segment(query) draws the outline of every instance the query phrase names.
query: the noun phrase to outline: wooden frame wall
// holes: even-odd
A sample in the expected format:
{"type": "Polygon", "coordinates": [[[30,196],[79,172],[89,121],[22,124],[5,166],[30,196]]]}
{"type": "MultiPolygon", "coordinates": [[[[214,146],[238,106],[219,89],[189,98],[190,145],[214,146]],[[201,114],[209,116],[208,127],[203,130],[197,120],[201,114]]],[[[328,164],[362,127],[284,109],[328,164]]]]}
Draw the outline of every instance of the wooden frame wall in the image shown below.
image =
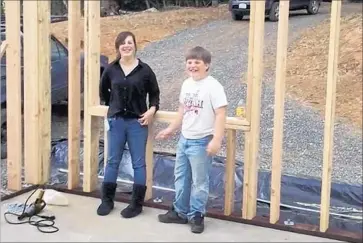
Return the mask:
{"type": "MultiPolygon", "coordinates": [[[[24,70],[25,86],[25,155],[24,162],[26,182],[34,184],[45,183],[49,176],[50,138],[50,58],[49,33],[50,7],[48,1],[23,1],[27,10],[24,14],[24,57],[26,62],[24,70]]],[[[256,216],[258,169],[257,157],[259,150],[261,91],[263,72],[264,18],[264,1],[252,1],[249,38],[247,104],[246,119],[228,117],[226,125],[227,133],[227,160],[225,182],[225,200],[224,215],[232,215],[234,202],[234,187],[236,130],[245,131],[245,170],[243,188],[243,208],[241,218],[252,219],[256,216]]],[[[91,192],[97,189],[98,145],[100,131],[100,119],[106,115],[108,107],[99,105],[98,86],[100,74],[100,1],[86,1],[84,8],[84,51],[85,55],[84,84],[84,164],[83,192],[91,192]]],[[[21,134],[20,87],[20,57],[19,32],[13,30],[19,29],[20,6],[17,1],[6,0],[7,18],[15,21],[7,22],[7,28],[11,30],[7,34],[7,40],[1,46],[1,55],[7,50],[7,77],[13,81],[7,83],[8,105],[13,111],[8,127],[8,157],[8,184],[10,189],[17,190],[21,189],[21,147],[22,139],[20,135],[13,136],[9,134],[21,134]]],[[[287,50],[289,3],[283,0],[280,5],[280,17],[278,29],[278,37],[276,62],[275,105],[271,192],[270,224],[278,223],[280,210],[280,195],[282,152],[286,62],[287,50]]],[[[337,77],[338,45],[339,44],[341,0],[332,2],[328,70],[327,98],[325,124],[321,211],[320,231],[325,232],[329,226],[329,214],[335,103],[335,93],[337,77]]],[[[80,85],[77,81],[80,77],[79,63],[80,39],[78,32],[80,21],[80,1],[70,1],[69,6],[69,116],[69,149],[68,158],[69,166],[68,189],[75,189],[79,184],[80,113],[80,85]]],[[[153,155],[152,132],[152,124],[147,149],[147,182],[148,190],[146,199],[152,198],[153,155]]],[[[175,116],[175,112],[158,111],[154,122],[171,122],[175,116]]]]}

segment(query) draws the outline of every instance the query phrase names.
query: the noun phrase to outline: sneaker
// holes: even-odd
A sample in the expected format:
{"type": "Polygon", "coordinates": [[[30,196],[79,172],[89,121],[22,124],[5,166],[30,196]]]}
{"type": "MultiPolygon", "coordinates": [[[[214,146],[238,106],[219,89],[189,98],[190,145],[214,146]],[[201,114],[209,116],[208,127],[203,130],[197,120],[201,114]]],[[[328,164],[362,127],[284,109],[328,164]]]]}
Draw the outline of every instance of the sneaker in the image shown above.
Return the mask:
{"type": "Polygon", "coordinates": [[[196,213],[194,217],[191,220],[191,231],[194,233],[202,233],[204,230],[204,216],[200,213],[196,213]]]}
{"type": "Polygon", "coordinates": [[[176,212],[173,210],[169,210],[167,213],[158,215],[158,218],[160,222],[165,223],[185,224],[189,223],[188,222],[188,219],[180,217],[177,212],[176,212]]]}

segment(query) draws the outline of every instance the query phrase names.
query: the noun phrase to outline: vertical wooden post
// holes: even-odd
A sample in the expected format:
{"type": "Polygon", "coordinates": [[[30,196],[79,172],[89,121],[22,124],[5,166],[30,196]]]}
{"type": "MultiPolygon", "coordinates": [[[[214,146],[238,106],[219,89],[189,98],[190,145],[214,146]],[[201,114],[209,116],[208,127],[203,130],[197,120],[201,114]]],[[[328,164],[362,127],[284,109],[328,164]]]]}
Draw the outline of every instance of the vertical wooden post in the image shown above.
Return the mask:
{"type": "Polygon", "coordinates": [[[229,215],[233,212],[234,206],[234,199],[235,179],[234,181],[235,175],[235,166],[236,144],[236,130],[227,130],[227,156],[226,161],[225,182],[225,188],[224,209],[224,213],[225,215],[229,215]]]}
{"type": "Polygon", "coordinates": [[[69,13],[68,26],[68,35],[69,39],[68,46],[69,55],[68,69],[69,70],[68,77],[68,94],[69,98],[68,113],[68,168],[69,171],[68,176],[68,189],[73,189],[79,186],[79,176],[80,170],[79,166],[80,156],[80,132],[81,128],[80,109],[81,89],[80,76],[80,41],[81,39],[79,33],[81,17],[81,8],[80,1],[69,1],[68,8],[69,13]]]}
{"type": "Polygon", "coordinates": [[[25,182],[33,184],[42,184],[48,181],[50,173],[50,151],[51,147],[50,132],[51,110],[50,87],[51,83],[50,66],[50,1],[23,1],[23,7],[27,11],[23,11],[24,19],[23,18],[24,32],[24,86],[24,108],[25,158],[25,182]]]}
{"type": "Polygon", "coordinates": [[[153,192],[153,166],[154,168],[153,159],[153,123],[149,125],[148,136],[147,144],[146,149],[146,183],[147,189],[145,197],[145,200],[148,200],[152,198],[153,192]]]}
{"type": "MultiPolygon", "coordinates": [[[[256,8],[255,1],[251,1],[250,19],[249,28],[249,37],[248,60],[248,68],[247,83],[246,106],[246,119],[251,125],[251,115],[252,99],[253,77],[253,55],[254,51],[255,27],[255,12],[256,8]]],[[[250,156],[250,130],[244,133],[245,140],[244,163],[243,186],[242,212],[242,217],[247,220],[248,196],[248,180],[249,176],[250,156]]]]}
{"type": "Polygon", "coordinates": [[[100,134],[99,117],[92,116],[88,113],[89,107],[100,104],[98,91],[100,75],[100,1],[85,1],[84,13],[85,23],[85,62],[85,68],[84,99],[84,168],[84,173],[83,190],[87,192],[95,191],[98,180],[97,174],[98,164],[98,160],[99,138],[100,134]]]}
{"type": "Polygon", "coordinates": [[[328,66],[327,81],[326,104],[325,116],[324,137],[323,164],[322,180],[321,199],[320,224],[320,231],[324,232],[328,229],[329,225],[330,198],[331,188],[331,177],[333,153],[334,122],[335,116],[336,87],[338,72],[338,55],[339,51],[340,29],[341,5],[341,0],[332,1],[331,14],[330,39],[329,44],[329,51],[328,66]]]}
{"type": "Polygon", "coordinates": [[[20,1],[11,1],[9,0],[5,2],[6,6],[6,40],[8,44],[6,59],[6,90],[7,98],[6,96],[7,118],[7,169],[8,189],[13,190],[20,190],[22,187],[22,157],[23,153],[22,148],[22,132],[21,89],[22,82],[21,81],[21,67],[20,58],[21,54],[20,23],[20,1]]]}
{"type": "Polygon", "coordinates": [[[256,216],[257,202],[258,163],[257,159],[259,151],[260,129],[260,122],[261,90],[261,83],[263,75],[263,57],[264,35],[265,6],[265,1],[257,1],[254,3],[256,7],[255,12],[255,22],[253,56],[253,61],[252,65],[253,73],[252,96],[251,100],[252,104],[251,111],[251,129],[248,135],[249,137],[249,148],[250,152],[248,156],[248,161],[244,161],[248,164],[248,184],[244,184],[247,191],[247,219],[252,219],[256,216]]]}
{"type": "Polygon", "coordinates": [[[272,156],[271,188],[270,223],[274,224],[279,220],[280,212],[280,202],[281,180],[281,169],[283,145],[283,126],[284,114],[285,92],[286,66],[289,19],[289,9],[290,1],[280,1],[279,8],[279,13],[278,36],[277,42],[276,69],[275,92],[274,122],[274,130],[272,156]]]}

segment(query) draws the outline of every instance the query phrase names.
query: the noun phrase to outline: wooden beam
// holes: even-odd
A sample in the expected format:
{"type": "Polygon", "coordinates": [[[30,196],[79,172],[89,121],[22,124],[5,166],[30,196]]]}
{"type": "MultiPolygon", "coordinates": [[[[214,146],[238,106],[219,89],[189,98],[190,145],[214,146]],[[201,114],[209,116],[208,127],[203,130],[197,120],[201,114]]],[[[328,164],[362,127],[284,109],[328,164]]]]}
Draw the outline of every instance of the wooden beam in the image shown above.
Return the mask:
{"type": "MultiPolygon", "coordinates": [[[[246,121],[251,125],[251,117],[252,99],[253,77],[253,60],[254,54],[253,56],[254,51],[255,15],[256,6],[255,5],[255,1],[251,1],[250,4],[251,8],[250,12],[249,35],[248,59],[247,87],[246,102],[246,121]]],[[[242,207],[242,217],[247,220],[248,196],[248,186],[250,153],[250,139],[251,135],[248,130],[244,135],[245,139],[244,150],[244,167],[243,184],[242,207]]]]}
{"type": "Polygon", "coordinates": [[[85,25],[85,37],[84,35],[85,43],[85,64],[84,103],[84,160],[83,164],[84,171],[83,190],[86,192],[90,192],[95,190],[98,182],[97,172],[98,168],[98,155],[100,130],[99,117],[89,115],[88,109],[91,106],[99,105],[99,98],[98,91],[100,75],[100,1],[85,1],[84,13],[85,25]]]}
{"type": "Polygon", "coordinates": [[[151,123],[148,128],[148,137],[146,149],[146,183],[147,189],[145,197],[145,200],[148,200],[152,198],[153,192],[152,193],[153,187],[153,170],[154,166],[153,159],[153,141],[154,139],[153,126],[151,123]]]}
{"type": "Polygon", "coordinates": [[[276,68],[275,91],[274,122],[273,137],[272,162],[271,181],[271,192],[270,223],[274,224],[279,220],[280,212],[280,201],[281,179],[281,170],[283,146],[283,128],[284,114],[285,92],[286,68],[287,49],[288,41],[289,15],[289,9],[290,1],[280,1],[279,8],[278,36],[277,43],[276,68]]]}
{"type": "Polygon", "coordinates": [[[24,112],[25,154],[25,182],[32,184],[42,184],[48,181],[50,173],[50,152],[51,144],[50,133],[51,109],[50,88],[51,84],[50,65],[50,1],[24,1],[23,8],[27,10],[23,12],[24,18],[24,78],[24,91],[24,112]]]}
{"type": "Polygon", "coordinates": [[[224,205],[224,214],[228,216],[229,214],[230,216],[234,209],[234,200],[235,178],[235,167],[236,145],[236,130],[227,130],[227,149],[225,177],[225,187],[224,194],[225,192],[224,205]]]}
{"type": "Polygon", "coordinates": [[[4,54],[8,45],[7,41],[5,40],[6,41],[2,41],[0,49],[0,59],[4,54]]]}
{"type": "Polygon", "coordinates": [[[320,231],[324,232],[328,229],[329,225],[330,198],[331,190],[331,177],[333,153],[334,124],[335,116],[336,89],[336,85],[338,76],[338,60],[340,33],[341,1],[342,0],[332,1],[331,12],[331,21],[330,32],[329,51],[328,66],[327,81],[326,106],[325,115],[324,138],[323,163],[322,181],[321,198],[320,225],[320,231]]]}
{"type": "Polygon", "coordinates": [[[41,161],[41,184],[48,182],[50,175],[51,165],[50,167],[51,147],[51,71],[50,73],[51,67],[50,58],[51,54],[50,35],[50,11],[51,13],[50,5],[51,5],[50,1],[38,1],[38,14],[39,18],[38,22],[39,26],[39,59],[38,64],[39,72],[39,76],[38,80],[39,84],[38,99],[39,118],[38,122],[39,132],[38,136],[41,161]]]}
{"type": "Polygon", "coordinates": [[[22,82],[21,81],[21,64],[20,59],[21,55],[20,22],[20,1],[6,1],[6,30],[6,38],[8,46],[7,48],[6,63],[6,87],[7,127],[7,185],[9,190],[20,190],[22,187],[22,158],[23,154],[22,147],[22,119],[21,100],[22,96],[21,89],[22,82]]]}
{"type": "MultiPolygon", "coordinates": [[[[246,120],[233,117],[227,117],[226,125],[226,129],[240,130],[244,131],[248,131],[249,129],[249,124],[246,120]]],[[[159,110],[156,114],[155,116],[155,120],[153,121],[169,123],[173,121],[174,120],[176,116],[176,112],[163,111],[159,110]]],[[[101,105],[97,105],[95,106],[89,107],[88,112],[89,115],[94,116],[101,117],[105,117],[107,114],[108,106],[101,105]]]]}
{"type": "Polygon", "coordinates": [[[81,88],[80,77],[81,79],[80,70],[80,39],[79,30],[81,27],[81,6],[80,1],[69,1],[68,8],[69,14],[68,25],[68,34],[69,38],[68,47],[68,71],[69,69],[68,78],[68,130],[68,167],[69,171],[68,176],[68,189],[73,189],[79,186],[80,160],[80,137],[81,123],[80,114],[81,88]]]}
{"type": "Polygon", "coordinates": [[[260,109],[261,105],[261,83],[263,75],[263,67],[264,33],[265,9],[265,1],[255,1],[256,10],[255,11],[255,23],[253,57],[253,81],[252,96],[251,100],[252,104],[251,111],[251,130],[249,136],[250,145],[249,145],[250,153],[248,159],[245,163],[248,163],[248,184],[244,184],[247,191],[247,198],[248,202],[247,207],[247,219],[252,219],[256,216],[257,202],[257,193],[258,171],[258,162],[257,160],[259,151],[260,129],[260,117],[261,113],[260,109]]]}

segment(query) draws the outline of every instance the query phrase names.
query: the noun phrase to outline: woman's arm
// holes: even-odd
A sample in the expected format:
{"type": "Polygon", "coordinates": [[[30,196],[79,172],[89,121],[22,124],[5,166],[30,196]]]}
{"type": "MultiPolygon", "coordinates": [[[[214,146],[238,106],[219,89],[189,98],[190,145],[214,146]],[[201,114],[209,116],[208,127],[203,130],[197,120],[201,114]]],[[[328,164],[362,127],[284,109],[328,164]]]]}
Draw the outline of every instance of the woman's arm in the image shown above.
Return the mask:
{"type": "Polygon", "coordinates": [[[102,102],[107,106],[109,105],[110,99],[111,82],[106,69],[101,76],[99,88],[99,94],[101,103],[102,102]]]}
{"type": "Polygon", "coordinates": [[[159,110],[160,98],[160,92],[158,84],[155,73],[150,69],[149,80],[148,85],[149,103],[149,109],[153,110],[154,112],[154,113],[159,110]]]}

